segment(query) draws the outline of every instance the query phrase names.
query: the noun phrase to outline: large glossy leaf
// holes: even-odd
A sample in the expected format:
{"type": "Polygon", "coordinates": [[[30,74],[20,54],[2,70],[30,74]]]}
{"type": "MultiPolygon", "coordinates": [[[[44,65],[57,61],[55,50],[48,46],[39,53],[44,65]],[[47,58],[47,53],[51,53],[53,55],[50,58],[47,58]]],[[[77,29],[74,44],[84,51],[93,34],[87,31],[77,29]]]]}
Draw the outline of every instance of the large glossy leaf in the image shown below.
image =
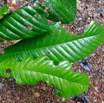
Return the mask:
{"type": "Polygon", "coordinates": [[[67,61],[62,62],[58,65],[54,65],[53,62],[47,59],[46,60],[46,56],[41,56],[36,59],[34,61],[32,57],[25,57],[20,63],[18,60],[14,59],[10,60],[10,59],[3,61],[0,65],[0,76],[7,77],[11,77],[15,78],[17,83],[20,84],[25,84],[34,85],[40,81],[44,81],[48,83],[49,84],[54,84],[55,88],[59,89],[60,91],[59,96],[66,98],[69,98],[71,96],[78,95],[82,93],[87,89],[88,89],[89,85],[89,79],[87,75],[86,74],[82,74],[73,72],[71,68],[71,64],[67,61]]]}
{"type": "Polygon", "coordinates": [[[0,60],[3,60],[7,58],[12,58],[16,57],[20,59],[21,60],[24,56],[29,55],[34,55],[32,56],[37,57],[42,54],[45,55],[52,60],[54,60],[55,63],[59,63],[60,61],[69,60],[70,62],[74,62],[76,61],[84,58],[94,51],[104,40],[104,27],[99,24],[95,22],[92,22],[86,29],[84,34],[80,36],[73,36],[73,35],[68,33],[65,29],[61,27],[58,23],[54,25],[51,27],[52,31],[49,35],[45,35],[40,37],[40,36],[35,38],[27,39],[21,41],[13,46],[6,48],[5,51],[4,55],[2,55],[0,56],[0,60]]]}
{"type": "Polygon", "coordinates": [[[20,60],[25,56],[30,55],[34,55],[32,56],[37,57],[42,54],[45,55],[56,63],[59,63],[60,61],[69,60],[70,62],[74,62],[80,60],[84,58],[94,51],[104,40],[104,27],[99,24],[95,22],[92,22],[86,29],[84,34],[80,36],[74,36],[68,33],[65,29],[61,27],[58,23],[54,25],[51,27],[52,31],[49,35],[40,36],[36,38],[26,39],[19,42],[13,46],[11,46],[5,49],[4,54],[0,56],[0,59],[1,61],[7,58],[12,58],[16,57],[20,59],[20,60]]]}
{"type": "MultiPolygon", "coordinates": [[[[47,18],[48,20],[48,18],[52,20],[61,21],[65,23],[69,23],[70,22],[75,18],[76,10],[76,0],[65,0],[67,1],[61,0],[52,0],[50,1],[44,0],[44,3],[47,5],[43,6],[41,3],[40,5],[38,0],[36,2],[32,2],[32,3],[22,8],[14,13],[13,13],[4,19],[0,22],[0,39],[1,37],[3,41],[5,39],[10,40],[14,40],[26,38],[31,37],[33,37],[37,35],[43,34],[49,31],[50,31],[50,27],[47,18]],[[48,7],[48,12],[46,12],[46,10],[48,7]],[[51,6],[50,4],[51,2],[51,6]]],[[[4,8],[3,11],[5,10],[4,8]]],[[[1,15],[0,17],[2,17],[1,15]]]]}
{"type": "Polygon", "coordinates": [[[63,23],[68,23],[74,20],[76,15],[76,0],[43,0],[43,1],[47,8],[48,17],[50,20],[57,21],[61,21],[63,23]]]}
{"type": "MultiPolygon", "coordinates": [[[[42,14],[41,15],[37,12],[41,12],[40,11],[36,9],[35,11],[35,7],[36,3],[31,4],[33,5],[28,5],[15,12],[8,16],[0,22],[0,37],[4,39],[11,40],[21,39],[31,37],[45,33],[49,30],[49,26],[48,21],[44,18],[42,14]]],[[[37,6],[36,7],[37,9],[37,6]]]]}

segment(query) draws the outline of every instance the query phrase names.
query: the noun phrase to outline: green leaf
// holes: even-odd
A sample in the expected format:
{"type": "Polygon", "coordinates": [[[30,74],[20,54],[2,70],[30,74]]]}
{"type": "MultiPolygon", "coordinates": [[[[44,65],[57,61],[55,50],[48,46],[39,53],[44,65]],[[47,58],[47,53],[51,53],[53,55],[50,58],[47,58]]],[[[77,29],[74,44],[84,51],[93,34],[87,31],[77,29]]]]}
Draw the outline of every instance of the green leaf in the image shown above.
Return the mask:
{"type": "Polygon", "coordinates": [[[40,56],[34,60],[33,57],[25,57],[20,63],[18,60],[14,59],[10,60],[10,59],[3,61],[0,65],[0,76],[7,77],[11,77],[15,78],[17,83],[20,84],[25,84],[34,85],[38,83],[39,81],[43,81],[48,83],[49,84],[53,84],[55,87],[56,88],[60,90],[61,91],[57,94],[60,96],[66,98],[68,98],[72,96],[81,94],[82,93],[87,89],[88,89],[89,85],[89,79],[87,75],[85,74],[76,73],[72,71],[71,67],[72,67],[70,63],[67,61],[61,62],[60,64],[56,65],[53,64],[53,62],[47,59],[46,56],[40,56]]]}
{"type": "Polygon", "coordinates": [[[95,22],[92,22],[86,29],[83,35],[79,36],[74,36],[70,34],[61,26],[58,23],[52,26],[51,29],[52,30],[50,34],[33,38],[23,40],[14,45],[9,47],[4,50],[4,54],[0,56],[0,59],[1,61],[7,58],[12,58],[16,57],[21,60],[24,56],[31,55],[35,57],[37,57],[42,54],[47,56],[48,58],[52,60],[56,63],[59,63],[61,61],[67,60],[71,62],[74,62],[80,60],[84,58],[93,52],[104,40],[104,27],[99,24],[95,22]]]}
{"type": "MultiPolygon", "coordinates": [[[[65,0],[52,0],[50,1],[44,0],[44,2],[46,5],[46,7],[41,4],[39,4],[39,1],[37,1],[33,2],[8,16],[0,22],[0,39],[5,40],[3,39],[10,40],[14,40],[27,38],[37,36],[35,35],[40,35],[50,31],[50,24],[49,24],[47,19],[49,18],[49,19],[57,21],[62,21],[64,23],[68,23],[72,21],[75,17],[76,11],[76,0],[71,1],[69,0],[63,1],[65,0]],[[47,7],[49,8],[47,13],[46,11],[45,11],[47,7]],[[52,5],[49,4],[51,3],[52,5]],[[64,14],[66,15],[63,15],[64,14]]],[[[5,6],[1,9],[0,14],[0,18],[2,18],[4,14],[8,12],[8,8],[5,6]]]]}
{"type": "MultiPolygon", "coordinates": [[[[0,10],[0,22],[2,18],[3,19],[5,16],[8,16],[6,15],[10,13],[10,8],[9,10],[8,6],[5,5],[1,7],[0,10]]],[[[3,41],[3,37],[2,39],[0,35],[0,42],[3,41]]]]}
{"type": "Polygon", "coordinates": [[[10,13],[10,8],[9,10],[8,6],[4,5],[4,6],[0,8],[0,19],[1,19],[6,16],[6,15],[10,13]]]}
{"type": "Polygon", "coordinates": [[[48,17],[50,20],[57,21],[61,21],[63,23],[67,23],[71,22],[75,19],[76,13],[76,0],[43,0],[43,1],[47,8],[48,17]]]}
{"type": "MultiPolygon", "coordinates": [[[[50,30],[49,28],[49,24],[47,19],[43,18],[43,14],[42,17],[38,12],[40,11],[36,9],[35,11],[35,7],[36,3],[31,4],[33,5],[28,5],[15,12],[8,16],[0,22],[0,37],[4,39],[11,40],[23,39],[24,38],[33,37],[37,35],[43,34],[50,30]]],[[[37,6],[36,7],[37,9],[37,6]]]]}

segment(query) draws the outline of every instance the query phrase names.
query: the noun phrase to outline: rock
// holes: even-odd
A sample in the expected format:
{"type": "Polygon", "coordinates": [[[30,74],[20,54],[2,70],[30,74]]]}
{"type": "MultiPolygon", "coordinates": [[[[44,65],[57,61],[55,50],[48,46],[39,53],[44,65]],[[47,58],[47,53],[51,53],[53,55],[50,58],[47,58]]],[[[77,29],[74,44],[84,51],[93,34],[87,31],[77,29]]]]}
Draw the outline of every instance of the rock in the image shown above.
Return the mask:
{"type": "Polygon", "coordinates": [[[2,89],[4,85],[3,83],[0,83],[0,89],[2,89]]]}
{"type": "Polygon", "coordinates": [[[0,7],[4,5],[4,1],[2,0],[0,0],[0,7]]]}
{"type": "Polygon", "coordinates": [[[85,71],[89,71],[89,73],[92,69],[92,68],[91,64],[90,64],[88,59],[84,59],[80,61],[79,62],[79,63],[81,66],[85,71]]]}
{"type": "Polygon", "coordinates": [[[102,9],[98,7],[97,6],[96,11],[97,13],[101,13],[102,11],[102,9]]]}
{"type": "Polygon", "coordinates": [[[34,95],[36,97],[40,97],[40,93],[39,92],[35,92],[34,95]]]}

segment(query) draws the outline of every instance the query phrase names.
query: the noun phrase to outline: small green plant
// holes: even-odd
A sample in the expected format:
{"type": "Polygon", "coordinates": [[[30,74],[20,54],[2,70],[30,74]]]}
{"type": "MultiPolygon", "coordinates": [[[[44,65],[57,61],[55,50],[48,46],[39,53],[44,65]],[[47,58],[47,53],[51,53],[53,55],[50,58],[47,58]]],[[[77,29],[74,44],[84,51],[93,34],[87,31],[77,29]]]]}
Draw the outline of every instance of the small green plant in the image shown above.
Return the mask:
{"type": "MultiPolygon", "coordinates": [[[[104,40],[104,27],[100,25],[100,24],[93,21],[91,23],[85,30],[84,34],[79,36],[75,36],[68,32],[61,24],[68,23],[69,23],[74,20],[76,13],[76,0],[44,0],[41,4],[38,0],[34,2],[3,18],[0,22],[0,40],[2,41],[6,39],[7,40],[16,40],[20,39],[20,41],[12,46],[8,47],[4,49],[4,54],[1,54],[0,57],[1,64],[0,65],[0,76],[8,78],[11,77],[15,78],[16,82],[19,84],[25,84],[34,85],[41,81],[47,82],[49,84],[53,84],[55,88],[59,89],[60,91],[58,95],[64,98],[68,98],[72,96],[81,94],[82,93],[87,90],[90,84],[90,81],[87,75],[75,72],[72,71],[72,63],[82,59],[84,58],[93,52],[104,40]]],[[[4,14],[5,11],[1,11],[0,15],[4,14]]]]}

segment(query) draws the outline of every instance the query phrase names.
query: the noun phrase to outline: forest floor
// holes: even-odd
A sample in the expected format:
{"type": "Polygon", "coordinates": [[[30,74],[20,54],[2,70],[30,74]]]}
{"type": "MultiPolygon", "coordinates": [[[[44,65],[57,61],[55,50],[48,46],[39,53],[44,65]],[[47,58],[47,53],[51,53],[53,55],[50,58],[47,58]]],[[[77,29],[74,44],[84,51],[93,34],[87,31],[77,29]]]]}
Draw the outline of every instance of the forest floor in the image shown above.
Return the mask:
{"type": "MultiPolygon", "coordinates": [[[[14,79],[11,78],[7,79],[0,77],[0,103],[104,103],[104,42],[100,47],[89,56],[88,55],[87,60],[89,60],[89,62],[92,68],[92,70],[88,72],[83,69],[83,67],[81,67],[79,62],[74,63],[73,65],[73,69],[74,71],[85,72],[89,75],[91,82],[90,88],[83,94],[79,96],[76,96],[72,98],[67,99],[63,99],[57,96],[55,96],[52,94],[53,88],[53,86],[49,86],[45,83],[40,82],[35,86],[22,85],[18,85],[16,84],[14,79]]],[[[92,21],[96,21],[100,23],[104,26],[104,0],[77,0],[77,16],[75,20],[75,21],[70,24],[64,25],[64,26],[68,31],[73,33],[74,34],[78,35],[83,33],[86,26],[92,21]]],[[[7,3],[10,8],[14,11],[18,9],[21,6],[25,4],[31,0],[17,0],[17,3],[16,0],[6,0],[8,1],[4,3],[7,3]]],[[[0,53],[3,53],[3,49],[9,45],[13,44],[14,42],[15,41],[7,42],[9,41],[5,41],[1,43],[0,44],[0,53]]],[[[3,5],[5,0],[0,0],[0,5],[3,5]]]]}

